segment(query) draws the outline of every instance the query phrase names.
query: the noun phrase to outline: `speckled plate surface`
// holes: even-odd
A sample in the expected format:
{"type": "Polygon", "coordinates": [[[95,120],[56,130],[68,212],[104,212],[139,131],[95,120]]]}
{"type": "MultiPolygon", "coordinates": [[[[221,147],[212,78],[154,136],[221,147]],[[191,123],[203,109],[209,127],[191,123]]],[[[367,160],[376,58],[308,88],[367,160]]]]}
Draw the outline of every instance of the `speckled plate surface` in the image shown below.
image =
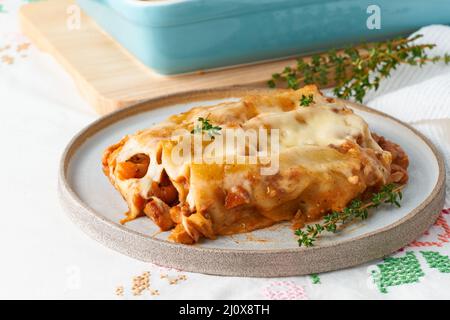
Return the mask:
{"type": "Polygon", "coordinates": [[[199,244],[188,246],[167,241],[168,232],[160,232],[149,218],[141,218],[123,226],[118,223],[127,209],[122,198],[103,174],[101,167],[101,156],[104,149],[126,135],[150,126],[166,118],[170,115],[184,111],[194,106],[215,104],[221,101],[236,99],[250,92],[244,89],[224,90],[201,91],[155,99],[114,113],[100,119],[81,131],[69,144],[61,160],[59,191],[62,204],[72,219],[91,237],[113,249],[135,258],[188,271],[222,275],[271,277],[307,274],[334,270],[359,264],[387,255],[404,246],[422,234],[436,219],[443,205],[445,186],[445,175],[443,159],[430,142],[412,128],[388,116],[357,104],[347,103],[369,123],[371,130],[401,145],[410,157],[409,182],[404,191],[404,198],[401,208],[384,207],[377,210],[367,220],[353,224],[338,234],[331,234],[321,237],[313,248],[299,248],[292,230],[287,223],[244,234],[220,237],[216,240],[204,240],[199,244]]]}

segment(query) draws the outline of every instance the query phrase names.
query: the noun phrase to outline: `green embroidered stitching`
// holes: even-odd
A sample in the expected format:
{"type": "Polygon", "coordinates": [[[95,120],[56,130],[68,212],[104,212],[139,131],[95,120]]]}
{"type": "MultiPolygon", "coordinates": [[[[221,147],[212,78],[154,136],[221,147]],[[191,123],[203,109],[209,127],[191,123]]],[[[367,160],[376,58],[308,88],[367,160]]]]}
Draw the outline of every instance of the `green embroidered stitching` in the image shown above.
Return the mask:
{"type": "Polygon", "coordinates": [[[313,284],[321,284],[320,277],[319,278],[318,274],[311,274],[310,277],[311,275],[311,280],[313,284]]]}
{"type": "Polygon", "coordinates": [[[448,256],[442,255],[437,252],[431,251],[421,251],[421,253],[425,259],[428,264],[430,268],[438,269],[440,272],[445,273],[450,273],[450,259],[448,256]]]}
{"type": "Polygon", "coordinates": [[[385,258],[383,263],[377,265],[380,271],[381,272],[372,271],[373,280],[379,289],[381,293],[388,293],[387,288],[391,286],[395,286],[419,282],[420,278],[425,275],[416,256],[413,252],[407,252],[405,256],[397,258],[391,257],[385,258]]]}

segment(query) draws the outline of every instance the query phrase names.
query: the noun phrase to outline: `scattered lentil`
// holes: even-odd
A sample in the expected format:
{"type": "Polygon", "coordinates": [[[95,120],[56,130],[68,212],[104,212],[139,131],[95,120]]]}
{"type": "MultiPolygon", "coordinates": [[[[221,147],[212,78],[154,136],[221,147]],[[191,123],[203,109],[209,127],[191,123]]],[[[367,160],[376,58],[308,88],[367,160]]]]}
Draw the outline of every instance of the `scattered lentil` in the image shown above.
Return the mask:
{"type": "Polygon", "coordinates": [[[118,286],[115,291],[116,295],[119,296],[123,296],[124,294],[124,287],[122,286],[118,286]]]}

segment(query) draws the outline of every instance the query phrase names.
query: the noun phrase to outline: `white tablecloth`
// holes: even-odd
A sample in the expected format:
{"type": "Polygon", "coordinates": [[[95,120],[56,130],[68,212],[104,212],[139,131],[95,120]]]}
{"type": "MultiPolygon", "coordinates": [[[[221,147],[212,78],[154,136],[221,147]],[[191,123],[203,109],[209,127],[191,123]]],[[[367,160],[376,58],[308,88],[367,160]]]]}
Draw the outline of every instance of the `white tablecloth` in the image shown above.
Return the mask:
{"type": "MultiPolygon", "coordinates": [[[[17,8],[28,1],[0,0],[0,125],[1,147],[0,168],[1,176],[0,187],[2,219],[0,235],[0,298],[65,298],[170,299],[287,299],[354,298],[392,299],[397,298],[450,298],[450,211],[442,211],[440,219],[429,232],[412,245],[393,255],[392,259],[375,261],[355,268],[311,276],[270,279],[217,277],[172,270],[137,261],[110,250],[90,239],[71,223],[62,210],[57,199],[57,171],[62,150],[75,133],[98,117],[80,96],[71,79],[51,57],[35,48],[19,31],[17,24],[17,8]],[[133,296],[131,289],[132,278],[149,270],[152,290],[159,290],[153,295],[148,291],[140,296],[133,296]],[[123,285],[124,296],[116,296],[115,290],[123,285]]],[[[388,80],[383,83],[379,91],[368,96],[366,102],[371,106],[408,122],[431,138],[448,159],[450,147],[450,67],[439,64],[422,68],[402,67],[388,80]]],[[[442,26],[424,28],[425,41],[437,43],[436,54],[450,52],[450,28],[442,26]]],[[[450,207],[449,196],[445,207],[450,207]]]]}

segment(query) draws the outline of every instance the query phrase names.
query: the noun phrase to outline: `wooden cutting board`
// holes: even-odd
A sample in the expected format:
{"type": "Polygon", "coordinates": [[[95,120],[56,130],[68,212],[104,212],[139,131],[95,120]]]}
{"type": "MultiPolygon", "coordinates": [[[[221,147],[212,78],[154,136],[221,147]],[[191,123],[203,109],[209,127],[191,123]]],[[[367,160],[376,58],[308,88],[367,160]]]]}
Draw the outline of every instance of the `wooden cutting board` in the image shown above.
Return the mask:
{"type": "Polygon", "coordinates": [[[113,39],[99,28],[94,21],[84,14],[81,15],[81,24],[80,29],[72,30],[67,29],[68,9],[75,4],[75,0],[49,0],[23,5],[20,11],[20,20],[23,33],[38,47],[54,56],[65,69],[71,74],[81,93],[99,114],[103,114],[156,97],[202,89],[222,88],[232,86],[239,86],[264,87],[271,74],[280,71],[287,65],[293,65],[296,60],[290,59],[236,67],[228,69],[174,76],[163,76],[157,74],[142,64],[113,39]]]}

